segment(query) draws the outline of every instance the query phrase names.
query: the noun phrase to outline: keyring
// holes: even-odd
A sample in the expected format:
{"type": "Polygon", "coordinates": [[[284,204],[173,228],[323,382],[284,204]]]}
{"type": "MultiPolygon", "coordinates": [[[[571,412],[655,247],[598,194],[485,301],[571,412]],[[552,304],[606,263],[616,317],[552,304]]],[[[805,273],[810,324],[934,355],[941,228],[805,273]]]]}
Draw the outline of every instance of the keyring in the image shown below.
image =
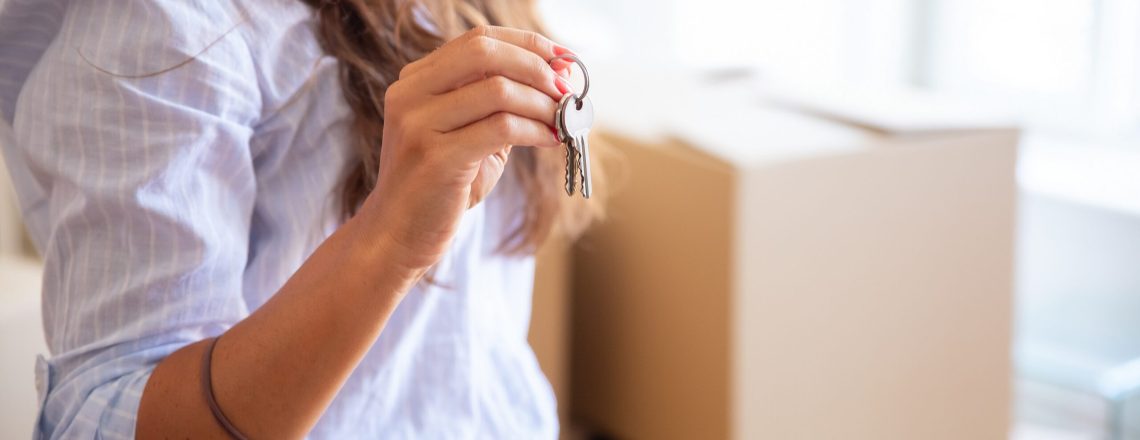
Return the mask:
{"type": "Polygon", "coordinates": [[[580,110],[582,106],[582,100],[585,99],[588,93],[590,85],[590,81],[588,71],[585,65],[576,55],[570,54],[562,54],[564,55],[559,55],[549,60],[549,64],[556,60],[561,59],[569,60],[577,64],[582,71],[584,78],[584,85],[581,94],[575,94],[575,103],[580,110]]]}

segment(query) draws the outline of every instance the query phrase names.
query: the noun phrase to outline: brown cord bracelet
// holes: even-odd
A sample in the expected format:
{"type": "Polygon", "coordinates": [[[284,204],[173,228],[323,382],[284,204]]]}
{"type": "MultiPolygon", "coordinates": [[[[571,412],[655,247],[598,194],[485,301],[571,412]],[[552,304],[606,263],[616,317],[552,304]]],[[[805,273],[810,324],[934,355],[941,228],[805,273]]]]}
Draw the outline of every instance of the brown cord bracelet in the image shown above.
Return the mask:
{"type": "Polygon", "coordinates": [[[212,375],[211,371],[212,355],[216,344],[219,338],[214,336],[208,343],[203,358],[203,362],[201,374],[201,381],[204,394],[209,407],[215,419],[227,432],[231,437],[237,440],[248,440],[248,437],[241,433],[229,420],[224,414],[218,404],[215,397],[212,386],[212,375]]]}

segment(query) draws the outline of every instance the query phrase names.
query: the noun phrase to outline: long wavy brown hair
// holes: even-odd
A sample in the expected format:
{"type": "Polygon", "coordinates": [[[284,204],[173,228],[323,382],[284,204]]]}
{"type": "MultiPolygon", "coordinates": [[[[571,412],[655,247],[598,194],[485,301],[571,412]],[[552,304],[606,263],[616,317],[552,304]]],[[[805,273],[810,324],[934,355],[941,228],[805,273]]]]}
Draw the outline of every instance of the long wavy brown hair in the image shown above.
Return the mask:
{"type": "MultiPolygon", "coordinates": [[[[533,0],[302,0],[314,8],[319,24],[318,34],[325,51],[339,60],[343,94],[354,113],[351,125],[351,139],[357,159],[345,175],[341,195],[343,211],[346,218],[354,214],[376,183],[385,117],[384,96],[389,86],[399,78],[399,73],[404,66],[426,55],[447,41],[476,26],[493,25],[543,32],[533,0]]],[[[564,153],[556,149],[513,148],[506,172],[515,172],[526,198],[523,220],[501,245],[501,250],[510,253],[529,253],[534,251],[555,229],[572,236],[581,232],[590,221],[602,215],[602,204],[597,190],[590,201],[568,197],[563,193],[564,153]]],[[[603,187],[599,159],[591,160],[595,187],[603,187]]],[[[598,149],[592,147],[591,154],[596,158],[598,149]]]]}

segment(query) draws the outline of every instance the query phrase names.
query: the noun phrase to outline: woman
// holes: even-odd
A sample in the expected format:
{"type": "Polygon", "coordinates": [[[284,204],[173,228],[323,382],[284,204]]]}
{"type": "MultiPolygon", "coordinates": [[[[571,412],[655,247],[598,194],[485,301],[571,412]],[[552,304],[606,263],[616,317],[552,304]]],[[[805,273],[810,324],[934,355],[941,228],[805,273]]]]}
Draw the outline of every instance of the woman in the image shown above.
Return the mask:
{"type": "Polygon", "coordinates": [[[570,91],[567,61],[549,61],[570,52],[536,33],[531,2],[503,0],[245,0],[240,2],[8,0],[0,17],[0,113],[14,127],[15,143],[4,147],[30,232],[46,261],[43,314],[52,358],[37,365],[42,410],[36,431],[44,438],[554,438],[558,430],[554,399],[526,341],[533,270],[532,252],[557,222],[567,231],[579,230],[596,208],[561,196],[563,153],[551,129],[557,98],[570,91]]]}

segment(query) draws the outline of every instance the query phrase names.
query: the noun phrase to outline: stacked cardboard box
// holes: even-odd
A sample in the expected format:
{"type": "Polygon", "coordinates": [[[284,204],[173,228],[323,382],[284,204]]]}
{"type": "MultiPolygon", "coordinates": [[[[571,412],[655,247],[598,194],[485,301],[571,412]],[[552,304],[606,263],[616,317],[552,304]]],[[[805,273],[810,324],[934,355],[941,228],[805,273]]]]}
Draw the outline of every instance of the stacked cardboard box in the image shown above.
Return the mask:
{"type": "MultiPolygon", "coordinates": [[[[686,89],[672,80],[672,87],[691,91],[689,98],[672,97],[666,127],[646,129],[645,95],[596,97],[597,108],[610,107],[607,140],[622,147],[625,178],[610,206],[610,218],[578,244],[574,264],[572,378],[572,415],[586,427],[624,439],[1005,439],[1009,424],[1012,262],[1017,130],[998,121],[967,123],[933,111],[920,120],[893,119],[858,120],[858,109],[814,105],[810,114],[767,103],[737,89],[703,90],[699,84],[686,89]]],[[[924,102],[913,97],[903,108],[924,102]]]]}

